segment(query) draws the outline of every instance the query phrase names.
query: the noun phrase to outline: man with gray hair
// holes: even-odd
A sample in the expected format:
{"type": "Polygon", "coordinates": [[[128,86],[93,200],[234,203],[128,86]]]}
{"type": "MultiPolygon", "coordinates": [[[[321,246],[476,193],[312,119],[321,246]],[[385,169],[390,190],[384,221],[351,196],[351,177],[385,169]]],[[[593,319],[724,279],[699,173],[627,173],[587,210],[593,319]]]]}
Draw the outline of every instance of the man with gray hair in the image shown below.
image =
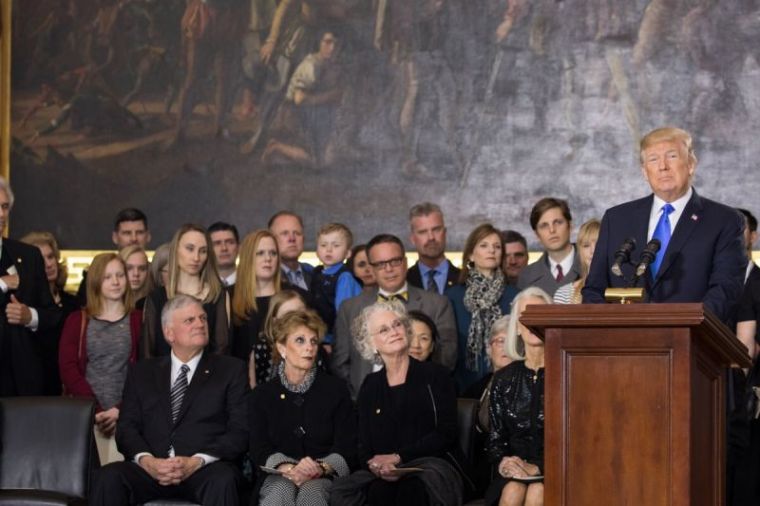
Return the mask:
{"type": "MultiPolygon", "coordinates": [[[[63,316],[54,304],[47,280],[43,258],[38,248],[7,238],[0,238],[0,316],[0,390],[0,397],[11,396],[44,395],[44,380],[42,350],[34,334],[38,330],[46,330],[55,327],[63,316]]],[[[14,201],[12,189],[4,178],[0,177],[0,231],[5,229],[14,201]]]]}
{"type": "Polygon", "coordinates": [[[407,276],[409,284],[436,293],[443,294],[446,288],[459,282],[460,269],[454,266],[444,255],[446,244],[446,230],[443,214],[439,206],[429,202],[425,202],[412,207],[409,212],[410,232],[410,240],[418,251],[419,259],[408,271],[407,276]]]}
{"type": "Polygon", "coordinates": [[[107,465],[101,469],[90,499],[90,505],[115,505],[140,504],[159,499],[180,499],[207,505],[229,506],[239,504],[242,476],[234,463],[248,448],[247,409],[248,384],[245,364],[236,358],[205,353],[209,338],[206,314],[200,302],[189,295],[179,295],[167,302],[161,314],[161,323],[165,337],[171,348],[170,356],[158,357],[142,361],[131,370],[126,381],[116,435],[118,449],[128,460],[107,465]]]}

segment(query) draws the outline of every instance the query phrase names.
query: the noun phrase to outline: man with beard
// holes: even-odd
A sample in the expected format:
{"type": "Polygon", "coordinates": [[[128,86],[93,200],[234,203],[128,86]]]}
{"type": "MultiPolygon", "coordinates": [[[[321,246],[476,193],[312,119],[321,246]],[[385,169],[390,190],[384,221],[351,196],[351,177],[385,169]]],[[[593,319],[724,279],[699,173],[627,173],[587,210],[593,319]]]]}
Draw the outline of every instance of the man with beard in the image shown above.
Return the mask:
{"type": "Polygon", "coordinates": [[[419,261],[408,270],[407,278],[409,283],[425,290],[442,294],[448,286],[458,283],[460,270],[452,264],[444,255],[446,244],[446,231],[443,214],[439,206],[432,203],[426,202],[414,206],[410,209],[409,218],[411,231],[409,240],[414,244],[419,256],[419,261]]]}

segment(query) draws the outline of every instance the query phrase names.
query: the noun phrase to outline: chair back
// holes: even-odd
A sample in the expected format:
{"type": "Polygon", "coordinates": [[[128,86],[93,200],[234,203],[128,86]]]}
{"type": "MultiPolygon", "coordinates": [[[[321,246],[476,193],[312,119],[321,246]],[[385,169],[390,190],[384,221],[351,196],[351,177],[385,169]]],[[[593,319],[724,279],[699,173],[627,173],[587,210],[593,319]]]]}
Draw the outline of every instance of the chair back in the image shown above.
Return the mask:
{"type": "Polygon", "coordinates": [[[88,495],[93,469],[98,466],[94,442],[93,427],[94,403],[90,400],[55,397],[16,397],[12,398],[0,398],[0,489],[28,489],[55,492],[71,497],[84,499],[88,495]]]}
{"type": "Polygon", "coordinates": [[[473,446],[473,436],[475,428],[475,424],[477,413],[477,409],[479,401],[475,399],[463,398],[457,398],[457,417],[459,436],[459,442],[462,450],[467,460],[468,464],[472,464],[474,451],[473,446]]]}

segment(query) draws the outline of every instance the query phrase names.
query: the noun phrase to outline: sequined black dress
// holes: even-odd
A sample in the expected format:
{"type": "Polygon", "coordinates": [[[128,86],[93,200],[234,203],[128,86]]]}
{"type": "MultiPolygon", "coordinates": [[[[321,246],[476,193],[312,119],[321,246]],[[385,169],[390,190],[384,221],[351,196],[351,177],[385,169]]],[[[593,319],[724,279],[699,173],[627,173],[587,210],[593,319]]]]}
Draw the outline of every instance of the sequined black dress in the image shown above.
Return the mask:
{"type": "MultiPolygon", "coordinates": [[[[492,385],[490,411],[491,428],[486,445],[486,453],[495,466],[506,456],[517,456],[530,463],[537,465],[543,474],[544,444],[544,369],[534,371],[526,367],[524,361],[516,361],[495,373],[492,385]]],[[[486,495],[486,504],[497,504],[502,489],[507,480],[498,476],[491,485],[486,495]]]]}

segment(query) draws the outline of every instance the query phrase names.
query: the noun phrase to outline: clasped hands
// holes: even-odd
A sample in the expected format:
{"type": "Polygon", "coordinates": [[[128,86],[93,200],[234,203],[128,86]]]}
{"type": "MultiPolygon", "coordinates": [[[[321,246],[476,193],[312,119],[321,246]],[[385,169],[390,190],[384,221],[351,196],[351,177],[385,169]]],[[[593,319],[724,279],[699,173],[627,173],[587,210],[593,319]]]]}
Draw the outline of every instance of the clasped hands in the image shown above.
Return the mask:
{"type": "Polygon", "coordinates": [[[501,476],[506,478],[510,477],[519,478],[524,478],[532,476],[538,476],[540,473],[540,469],[535,465],[523,460],[516,456],[512,456],[508,457],[504,457],[499,464],[498,471],[501,476]]]}
{"type": "Polygon", "coordinates": [[[381,455],[376,455],[367,462],[370,471],[376,476],[387,481],[397,481],[400,477],[395,471],[401,462],[401,457],[397,454],[385,454],[381,455]]]}
{"type": "Polygon", "coordinates": [[[301,459],[297,464],[287,463],[281,464],[276,468],[282,472],[282,476],[289,480],[299,487],[304,483],[310,480],[322,477],[324,474],[324,470],[320,463],[308,456],[301,459]]]}
{"type": "Polygon", "coordinates": [[[193,457],[178,456],[167,458],[157,458],[150,455],[145,455],[139,459],[139,465],[161,485],[166,486],[179,484],[186,479],[203,466],[204,461],[199,457],[191,456],[193,457]]]}

